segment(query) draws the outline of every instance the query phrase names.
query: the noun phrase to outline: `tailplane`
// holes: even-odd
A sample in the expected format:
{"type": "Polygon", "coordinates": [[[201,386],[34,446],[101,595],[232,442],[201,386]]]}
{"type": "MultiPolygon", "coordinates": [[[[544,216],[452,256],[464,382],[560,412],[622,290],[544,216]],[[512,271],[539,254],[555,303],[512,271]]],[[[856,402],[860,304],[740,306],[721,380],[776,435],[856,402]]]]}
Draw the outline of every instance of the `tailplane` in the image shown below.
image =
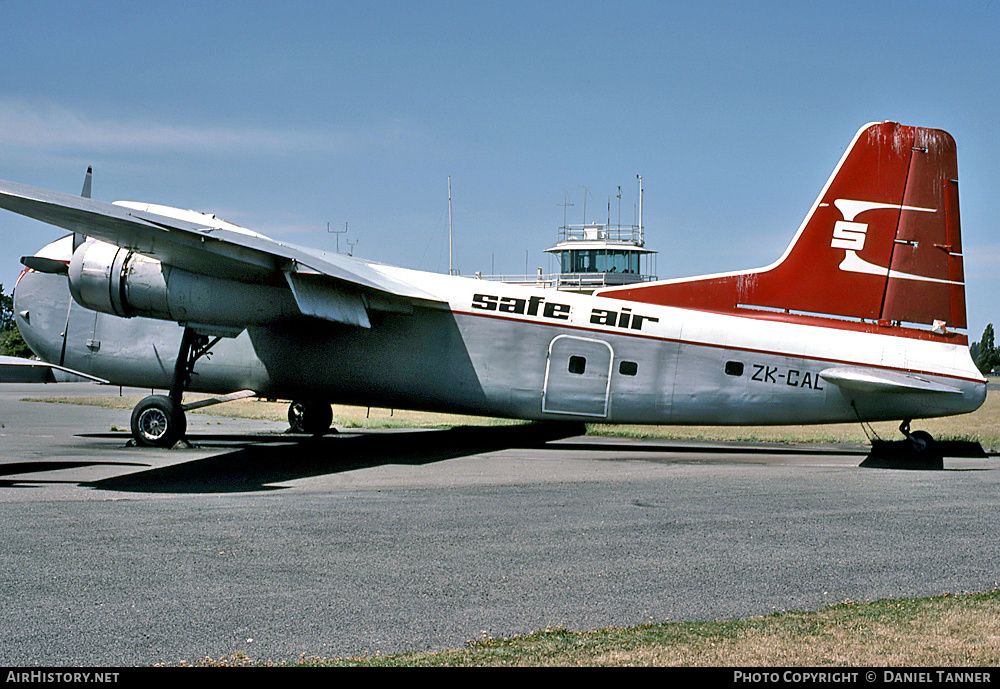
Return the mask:
{"type": "Polygon", "coordinates": [[[952,137],[944,131],[885,122],[866,126],[859,131],[784,255],[773,265],[752,271],[664,281],[641,286],[616,288],[599,291],[601,296],[724,313],[772,312],[863,321],[883,326],[929,326],[934,333],[948,335],[953,328],[966,329],[965,291],[959,216],[956,145],[952,137]]]}

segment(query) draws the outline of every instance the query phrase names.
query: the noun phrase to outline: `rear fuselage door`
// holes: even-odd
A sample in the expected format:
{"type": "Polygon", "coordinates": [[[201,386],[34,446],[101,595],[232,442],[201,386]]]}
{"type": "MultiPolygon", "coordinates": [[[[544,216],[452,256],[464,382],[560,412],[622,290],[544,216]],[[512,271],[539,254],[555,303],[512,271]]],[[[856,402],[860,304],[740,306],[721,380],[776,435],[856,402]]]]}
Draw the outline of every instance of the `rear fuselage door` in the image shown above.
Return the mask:
{"type": "Polygon", "coordinates": [[[601,340],[560,334],[549,343],[542,397],[542,411],[548,413],[580,415],[603,418],[607,416],[613,355],[612,346],[601,340]]]}

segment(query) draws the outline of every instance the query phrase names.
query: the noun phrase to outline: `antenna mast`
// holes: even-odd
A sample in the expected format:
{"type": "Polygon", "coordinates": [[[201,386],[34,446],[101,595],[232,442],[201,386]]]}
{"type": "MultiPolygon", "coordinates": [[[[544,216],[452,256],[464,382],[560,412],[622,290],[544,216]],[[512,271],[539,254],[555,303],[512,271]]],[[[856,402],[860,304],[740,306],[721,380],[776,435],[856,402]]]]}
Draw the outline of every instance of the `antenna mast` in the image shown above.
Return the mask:
{"type": "Polygon", "coordinates": [[[567,225],[567,208],[576,204],[568,203],[568,192],[564,191],[564,204],[556,204],[561,205],[564,209],[564,220],[563,227],[565,228],[567,225]]]}
{"type": "Polygon", "coordinates": [[[329,222],[327,222],[327,232],[332,233],[336,235],[336,253],[340,254],[339,247],[339,235],[348,233],[348,222],[345,221],[345,226],[344,230],[332,230],[329,222]]]}
{"type": "Polygon", "coordinates": [[[638,183],[638,219],[639,241],[640,245],[644,245],[642,218],[642,179],[641,175],[637,175],[638,183]]]}
{"type": "Polygon", "coordinates": [[[449,226],[449,268],[448,275],[454,275],[453,260],[453,241],[452,218],[452,206],[451,183],[451,179],[449,174],[448,179],[448,192],[449,226]]]}

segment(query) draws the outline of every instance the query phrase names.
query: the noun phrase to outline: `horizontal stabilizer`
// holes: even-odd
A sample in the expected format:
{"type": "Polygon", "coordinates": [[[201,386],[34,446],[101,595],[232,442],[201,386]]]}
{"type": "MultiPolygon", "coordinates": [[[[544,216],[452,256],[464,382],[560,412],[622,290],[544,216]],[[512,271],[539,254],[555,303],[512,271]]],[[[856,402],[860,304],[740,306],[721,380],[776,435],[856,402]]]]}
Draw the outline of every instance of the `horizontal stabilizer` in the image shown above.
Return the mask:
{"type": "Polygon", "coordinates": [[[46,362],[16,357],[0,356],[0,383],[46,383],[69,382],[95,382],[105,384],[109,381],[84,373],[46,362]]]}
{"type": "Polygon", "coordinates": [[[819,373],[821,378],[845,390],[863,393],[892,392],[910,393],[917,392],[962,394],[960,389],[912,375],[888,371],[873,371],[869,369],[850,367],[838,367],[824,370],[819,373]]]}

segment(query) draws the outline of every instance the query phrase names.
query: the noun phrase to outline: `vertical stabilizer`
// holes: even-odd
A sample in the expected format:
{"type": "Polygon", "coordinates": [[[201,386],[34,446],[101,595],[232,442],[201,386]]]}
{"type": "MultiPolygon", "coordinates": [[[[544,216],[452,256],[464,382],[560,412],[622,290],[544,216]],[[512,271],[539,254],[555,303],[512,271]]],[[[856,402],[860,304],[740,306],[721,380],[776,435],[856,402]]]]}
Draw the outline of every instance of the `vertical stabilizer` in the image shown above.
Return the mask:
{"type": "Polygon", "coordinates": [[[966,327],[964,279],[960,236],[956,147],[953,138],[944,131],[883,122],[861,128],[787,250],[775,264],[759,270],[667,281],[641,286],[602,290],[599,295],[680,307],[752,315],[754,310],[776,311],[874,322],[885,326],[903,323],[930,326],[936,332],[966,327]]]}
{"type": "Polygon", "coordinates": [[[81,197],[86,198],[91,198],[92,190],[92,167],[88,165],[88,169],[85,178],[81,194],[81,197]]]}

